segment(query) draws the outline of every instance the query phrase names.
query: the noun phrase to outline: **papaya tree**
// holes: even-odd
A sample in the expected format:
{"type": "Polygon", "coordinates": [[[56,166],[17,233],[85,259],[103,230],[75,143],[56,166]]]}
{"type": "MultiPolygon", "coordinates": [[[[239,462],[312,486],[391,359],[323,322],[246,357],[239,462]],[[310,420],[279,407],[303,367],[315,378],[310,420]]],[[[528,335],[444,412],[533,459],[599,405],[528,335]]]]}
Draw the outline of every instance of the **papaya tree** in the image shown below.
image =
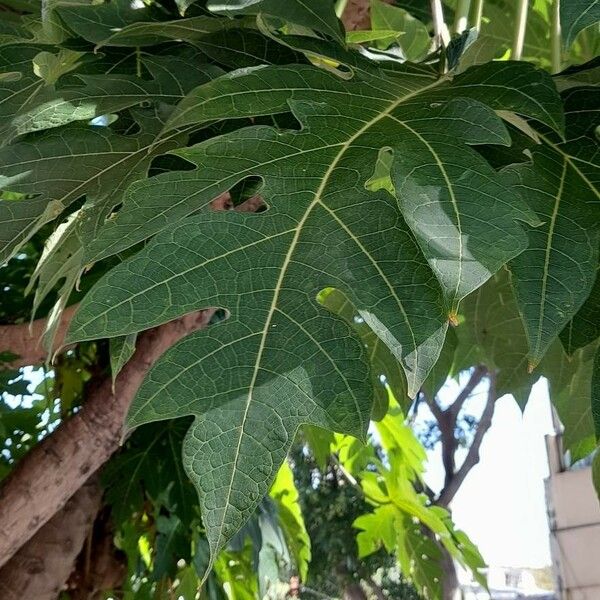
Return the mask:
{"type": "Polygon", "coordinates": [[[546,376],[572,459],[593,453],[600,430],[598,84],[598,2],[476,0],[455,2],[307,0],[109,0],[4,0],[0,5],[0,257],[3,288],[0,334],[3,391],[0,419],[3,446],[0,491],[0,588],[6,598],[104,597],[254,598],[309,594],[312,564],[300,457],[312,456],[317,470],[350,485],[362,504],[349,520],[356,539],[354,568],[339,571],[337,597],[385,597],[386,591],[365,560],[394,566],[423,598],[452,597],[438,564],[446,555],[468,567],[483,584],[483,561],[464,533],[454,529],[444,498],[429,497],[422,481],[424,454],[404,418],[413,402],[434,402],[445,379],[466,371],[487,381],[491,400],[508,393],[524,404],[535,380],[546,376]],[[48,556],[49,544],[65,550],[48,556]]]}

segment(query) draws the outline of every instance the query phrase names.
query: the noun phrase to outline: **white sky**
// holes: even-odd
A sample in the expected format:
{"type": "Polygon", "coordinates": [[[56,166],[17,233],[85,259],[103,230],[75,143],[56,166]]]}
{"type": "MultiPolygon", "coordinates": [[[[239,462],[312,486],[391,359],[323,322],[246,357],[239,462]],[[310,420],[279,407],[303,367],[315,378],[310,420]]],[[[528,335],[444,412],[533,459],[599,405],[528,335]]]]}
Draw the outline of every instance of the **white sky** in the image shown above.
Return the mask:
{"type": "MultiPolygon", "coordinates": [[[[545,380],[540,380],[534,387],[523,414],[511,395],[498,399],[492,425],[482,442],[480,463],[474,467],[465,480],[452,504],[453,518],[458,527],[464,530],[478,546],[489,566],[542,567],[550,564],[549,537],[543,479],[549,475],[544,439],[544,435],[553,432],[547,384],[545,380]]],[[[426,479],[429,485],[437,491],[444,479],[439,443],[434,450],[428,453],[430,457],[426,479]]],[[[466,404],[469,413],[480,416],[485,400],[485,387],[466,404]]],[[[453,399],[459,387],[452,381],[446,384],[441,396],[453,399]]],[[[419,411],[419,419],[425,417],[427,411],[419,411]]]]}

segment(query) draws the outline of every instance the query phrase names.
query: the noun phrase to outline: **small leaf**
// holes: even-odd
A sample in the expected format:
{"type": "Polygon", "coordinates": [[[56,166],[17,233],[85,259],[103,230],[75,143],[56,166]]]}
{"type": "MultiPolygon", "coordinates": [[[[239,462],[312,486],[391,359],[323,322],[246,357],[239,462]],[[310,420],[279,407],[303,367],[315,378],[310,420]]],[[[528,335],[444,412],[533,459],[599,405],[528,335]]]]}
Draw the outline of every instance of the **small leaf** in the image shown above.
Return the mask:
{"type": "Polygon", "coordinates": [[[427,54],[431,41],[427,28],[423,23],[401,8],[394,6],[380,0],[371,0],[371,23],[373,30],[391,30],[396,33],[381,40],[379,46],[385,48],[394,43],[398,44],[402,51],[405,59],[409,61],[419,61],[427,54]]]}
{"type": "Polygon", "coordinates": [[[285,534],[285,538],[296,563],[298,571],[302,580],[306,582],[311,555],[311,542],[307,531],[299,502],[299,494],[295,484],[293,472],[288,463],[284,462],[279,470],[270,492],[270,496],[277,503],[279,524],[285,534]]]}
{"type": "Polygon", "coordinates": [[[117,376],[123,367],[129,360],[135,351],[137,334],[129,334],[129,335],[113,338],[110,341],[110,358],[112,379],[114,383],[117,376]]]}

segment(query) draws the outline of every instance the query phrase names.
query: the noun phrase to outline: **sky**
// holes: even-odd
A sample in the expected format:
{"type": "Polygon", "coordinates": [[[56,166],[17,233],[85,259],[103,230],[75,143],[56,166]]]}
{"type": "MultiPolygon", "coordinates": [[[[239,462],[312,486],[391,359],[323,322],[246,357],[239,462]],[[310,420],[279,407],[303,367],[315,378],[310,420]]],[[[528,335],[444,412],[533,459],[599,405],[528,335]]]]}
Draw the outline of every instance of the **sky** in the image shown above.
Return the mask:
{"type": "MultiPolygon", "coordinates": [[[[540,568],[550,564],[549,533],[546,510],[544,479],[549,475],[544,436],[553,432],[547,382],[542,379],[535,385],[523,414],[511,396],[504,396],[497,401],[492,425],[482,442],[480,463],[471,470],[452,503],[453,518],[457,526],[465,531],[476,544],[489,566],[540,568]]],[[[443,481],[443,471],[439,445],[430,452],[426,480],[434,490],[439,490],[443,481]]],[[[485,387],[479,386],[465,408],[471,414],[479,416],[485,403],[485,387]]],[[[448,382],[441,393],[442,398],[453,399],[459,387],[455,382],[448,382]]],[[[426,418],[428,408],[419,411],[418,420],[426,418]]],[[[464,453],[458,460],[459,465],[464,453]]]]}

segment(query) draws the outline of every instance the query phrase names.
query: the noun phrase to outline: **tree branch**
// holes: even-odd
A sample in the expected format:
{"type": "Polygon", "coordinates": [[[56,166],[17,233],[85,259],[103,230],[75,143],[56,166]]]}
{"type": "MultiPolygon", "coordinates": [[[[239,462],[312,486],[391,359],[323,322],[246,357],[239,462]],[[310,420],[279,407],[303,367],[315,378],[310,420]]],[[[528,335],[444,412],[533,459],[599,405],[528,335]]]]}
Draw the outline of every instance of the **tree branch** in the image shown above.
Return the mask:
{"type": "Polygon", "coordinates": [[[0,596],[5,600],[20,600],[24,598],[39,600],[54,600],[58,597],[62,587],[68,578],[78,555],[91,528],[101,504],[102,492],[97,477],[93,477],[68,500],[63,508],[36,533],[0,570],[0,596]]]}
{"type": "Polygon", "coordinates": [[[206,310],[190,314],[139,335],[136,352],[117,377],[113,391],[111,377],[104,378],[90,393],[80,411],[64,422],[50,435],[32,449],[21,461],[0,487],[0,566],[4,565],[30,538],[62,508],[68,500],[108,459],[118,448],[121,442],[123,422],[130,404],[147,372],[162,353],[187,334],[204,327],[209,323],[214,310],[206,310]]]}
{"type": "Polygon", "coordinates": [[[435,399],[436,398],[429,398],[425,392],[421,389],[420,395],[427,405],[438,423],[438,425],[443,418],[443,414],[444,412],[439,405],[435,399]]]}
{"type": "Polygon", "coordinates": [[[451,502],[470,471],[480,461],[480,448],[485,435],[491,426],[493,418],[497,396],[495,381],[495,373],[489,372],[489,390],[486,404],[480,420],[477,426],[474,438],[463,463],[456,473],[452,476],[444,487],[435,503],[440,506],[447,507],[451,502]]]}
{"type": "Polygon", "coordinates": [[[451,414],[455,424],[459,414],[465,402],[471,395],[476,387],[487,373],[487,368],[481,365],[474,369],[469,380],[465,386],[457,396],[453,403],[448,407],[447,411],[451,414]]]}
{"type": "MultiPolygon", "coordinates": [[[[1,364],[0,367],[9,368],[16,368],[24,366],[40,364],[46,360],[48,353],[40,341],[46,328],[47,318],[42,318],[33,321],[32,323],[0,325],[0,352],[6,351],[18,356],[18,358],[1,364]]],[[[72,317],[78,305],[72,305],[63,311],[56,333],[54,347],[59,348],[62,344],[72,317]]]]}

